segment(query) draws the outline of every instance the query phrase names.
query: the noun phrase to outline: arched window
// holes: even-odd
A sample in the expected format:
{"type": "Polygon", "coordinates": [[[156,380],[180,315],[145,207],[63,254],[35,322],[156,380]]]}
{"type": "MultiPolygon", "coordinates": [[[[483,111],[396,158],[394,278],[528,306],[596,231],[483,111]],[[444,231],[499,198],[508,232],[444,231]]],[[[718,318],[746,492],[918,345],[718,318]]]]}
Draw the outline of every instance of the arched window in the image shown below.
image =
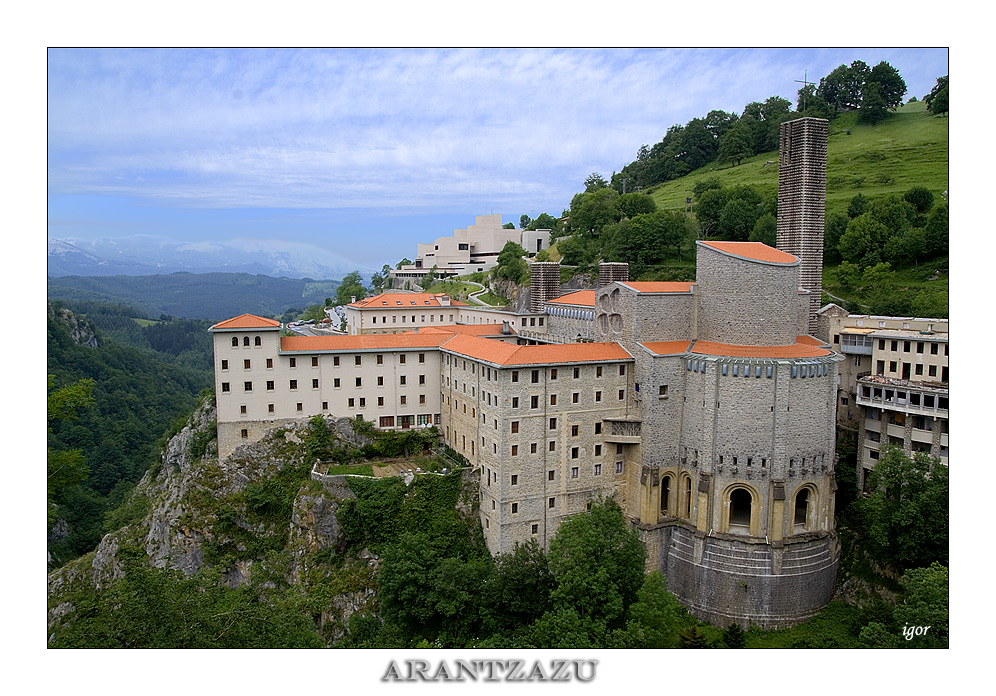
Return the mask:
{"type": "Polygon", "coordinates": [[[661,499],[660,510],[662,514],[671,514],[671,492],[672,478],[669,474],[662,477],[661,484],[661,499]]]}
{"type": "Polygon", "coordinates": [[[232,340],[232,346],[234,347],[238,347],[239,343],[238,337],[233,335],[232,340]]]}
{"type": "Polygon", "coordinates": [[[692,478],[686,475],[684,478],[684,512],[683,517],[687,519],[691,519],[692,497],[692,478]]]}
{"type": "Polygon", "coordinates": [[[254,337],[254,345],[257,346],[261,346],[261,337],[257,335],[257,336],[254,337]]]}
{"type": "Polygon", "coordinates": [[[244,336],[243,339],[243,346],[247,347],[250,346],[250,340],[248,336],[244,336]]]}
{"type": "Polygon", "coordinates": [[[796,495],[795,499],[794,518],[794,527],[796,531],[804,531],[807,527],[810,497],[810,490],[807,488],[802,488],[796,495]]]}
{"type": "Polygon", "coordinates": [[[731,491],[729,499],[729,531],[732,533],[749,534],[750,532],[752,509],[752,498],[751,493],[747,490],[742,488],[738,488],[731,491]]]}

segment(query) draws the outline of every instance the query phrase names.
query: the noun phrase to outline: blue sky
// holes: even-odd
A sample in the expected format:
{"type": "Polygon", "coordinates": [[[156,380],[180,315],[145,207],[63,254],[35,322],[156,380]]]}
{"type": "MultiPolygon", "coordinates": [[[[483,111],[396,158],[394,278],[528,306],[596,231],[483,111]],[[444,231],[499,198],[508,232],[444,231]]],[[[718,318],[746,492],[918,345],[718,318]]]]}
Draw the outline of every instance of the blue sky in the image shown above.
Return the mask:
{"type": "Polygon", "coordinates": [[[864,49],[368,50],[48,50],[48,235],[61,239],[92,239],[150,233],[183,241],[280,240],[311,244],[371,268],[414,254],[416,241],[429,241],[472,223],[475,215],[497,212],[516,224],[521,214],[560,213],[594,170],[607,177],[635,158],[638,147],[659,141],[669,127],[718,109],[740,113],[745,104],[777,94],[792,101],[805,71],[815,81],[841,63],[889,61],[905,77],[909,96],[922,97],[948,69],[947,49],[864,49]]]}

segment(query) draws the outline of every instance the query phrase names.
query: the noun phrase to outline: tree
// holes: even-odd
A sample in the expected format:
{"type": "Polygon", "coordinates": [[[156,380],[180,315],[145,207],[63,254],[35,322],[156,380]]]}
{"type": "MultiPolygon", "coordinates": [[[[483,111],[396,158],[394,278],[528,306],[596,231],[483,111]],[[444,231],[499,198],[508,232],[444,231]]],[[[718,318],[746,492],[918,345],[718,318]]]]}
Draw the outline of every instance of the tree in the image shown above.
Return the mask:
{"type": "Polygon", "coordinates": [[[531,221],[530,217],[526,213],[520,216],[519,228],[525,230],[527,228],[531,221]]]}
{"type": "Polygon", "coordinates": [[[943,114],[948,112],[948,75],[936,79],[936,83],[929,94],[925,98],[928,109],[931,113],[936,115],[943,114]]]}
{"type": "Polygon", "coordinates": [[[676,647],[678,633],[688,621],[687,610],[680,604],[675,596],[667,590],[666,581],[660,571],[654,571],[646,576],[637,596],[637,601],[630,606],[627,630],[634,647],[659,649],[676,647]]]}
{"type": "Polygon", "coordinates": [[[869,212],[852,219],[840,240],[838,246],[840,254],[844,261],[856,264],[863,268],[869,265],[873,265],[873,254],[877,255],[880,251],[889,232],[885,225],[873,218],[869,212]]]}
{"type": "Polygon", "coordinates": [[[897,70],[886,61],[882,61],[871,69],[867,78],[865,89],[871,84],[877,84],[880,96],[884,101],[888,109],[894,110],[902,104],[902,100],[907,90],[907,85],[897,70]]]}
{"type": "Polygon", "coordinates": [[[590,193],[600,189],[607,188],[609,183],[597,172],[593,172],[584,180],[585,190],[586,193],[590,193]]]}
{"type": "Polygon", "coordinates": [[[517,544],[512,552],[500,555],[495,561],[495,571],[485,595],[496,624],[502,629],[507,630],[530,623],[550,609],[550,596],[555,584],[546,555],[534,540],[524,544],[517,544]]]}
{"type": "Polygon", "coordinates": [[[630,527],[617,503],[611,499],[593,504],[589,513],[575,515],[562,522],[550,544],[549,564],[557,585],[551,596],[554,606],[560,609],[573,609],[582,620],[604,621],[607,626],[622,625],[626,610],[635,600],[644,580],[645,550],[635,530],[630,527]]]}
{"type": "Polygon", "coordinates": [[[742,198],[733,198],[724,205],[719,218],[717,228],[718,235],[721,239],[747,242],[759,217],[758,206],[742,198]]]}
{"type": "Polygon", "coordinates": [[[515,229],[515,224],[512,222],[508,222],[503,224],[503,229],[515,229]]]}
{"type": "Polygon", "coordinates": [[[949,633],[949,589],[948,568],[936,562],[927,567],[913,569],[904,574],[900,581],[903,588],[903,594],[893,609],[890,625],[877,621],[871,622],[861,629],[859,639],[865,646],[875,648],[947,648],[949,633]]]}
{"type": "MultiPolygon", "coordinates": [[[[61,490],[77,484],[86,479],[90,473],[80,449],[56,450],[49,446],[47,450],[47,486],[48,524],[54,524],[57,515],[56,494],[61,490]]],[[[94,380],[87,378],[81,379],[67,386],[53,390],[56,378],[49,374],[48,383],[49,393],[47,399],[48,434],[51,441],[53,423],[57,421],[71,421],[79,418],[79,410],[92,406],[95,402],[93,395],[94,380]]]]}
{"type": "Polygon", "coordinates": [[[850,200],[847,213],[849,217],[853,219],[866,212],[869,200],[859,193],[850,200]]]}
{"type": "Polygon", "coordinates": [[[499,253],[496,266],[492,271],[495,277],[510,280],[518,284],[524,284],[529,275],[528,263],[522,258],[528,253],[522,246],[512,241],[508,241],[499,253]]]}
{"type": "Polygon", "coordinates": [[[402,266],[412,265],[412,261],[406,257],[405,257],[396,264],[395,269],[398,270],[402,268],[402,266]]]}
{"type": "Polygon", "coordinates": [[[923,186],[915,186],[907,190],[903,195],[903,199],[914,207],[918,213],[923,214],[929,211],[933,205],[934,199],[934,195],[930,190],[923,186]]]}
{"type": "Polygon", "coordinates": [[[834,265],[839,264],[842,259],[838,248],[839,242],[849,223],[850,219],[846,213],[841,212],[837,212],[828,216],[825,221],[824,242],[824,260],[827,265],[834,265]]]}
{"type": "Polygon", "coordinates": [[[940,205],[932,211],[924,228],[926,252],[930,257],[944,256],[948,254],[948,205],[940,205]]]}
{"type": "Polygon", "coordinates": [[[738,123],[726,131],[719,141],[718,157],[720,161],[739,164],[745,158],[751,157],[754,153],[751,130],[746,123],[738,123]]]}
{"type": "Polygon", "coordinates": [[[605,226],[620,219],[621,215],[618,206],[619,193],[613,189],[605,187],[593,191],[576,194],[572,200],[571,205],[569,222],[572,232],[587,236],[598,237],[605,226]]]}
{"type": "Polygon", "coordinates": [[[704,235],[710,236],[718,232],[719,218],[729,198],[729,191],[722,188],[711,188],[704,191],[698,199],[694,210],[704,235]]]}
{"type": "Polygon", "coordinates": [[[362,277],[358,271],[354,271],[344,276],[339,287],[337,289],[335,301],[337,305],[346,305],[352,302],[351,298],[355,296],[357,300],[367,297],[367,291],[363,284],[362,277]]]}
{"type": "Polygon", "coordinates": [[[935,561],[946,565],[948,561],[948,469],[935,457],[919,451],[910,459],[900,448],[886,446],[874,468],[868,476],[872,494],[855,502],[862,521],[862,531],[870,554],[879,561],[899,570],[928,566],[935,561]]]}
{"type": "Polygon", "coordinates": [[[624,216],[632,218],[637,215],[651,213],[657,210],[657,206],[654,200],[651,196],[640,193],[628,193],[619,196],[617,203],[619,212],[624,216]]]}
{"type": "Polygon", "coordinates": [[[883,95],[881,86],[878,83],[872,82],[864,85],[861,104],[859,111],[858,118],[859,122],[868,123],[874,125],[888,117],[888,103],[883,95]]]}
{"type": "Polygon", "coordinates": [[[772,247],[777,247],[777,218],[769,213],[766,213],[757,219],[749,237],[749,241],[760,242],[772,247]]]}
{"type": "Polygon", "coordinates": [[[746,633],[737,623],[733,623],[723,631],[722,643],[728,648],[735,649],[746,648],[746,633]]]}

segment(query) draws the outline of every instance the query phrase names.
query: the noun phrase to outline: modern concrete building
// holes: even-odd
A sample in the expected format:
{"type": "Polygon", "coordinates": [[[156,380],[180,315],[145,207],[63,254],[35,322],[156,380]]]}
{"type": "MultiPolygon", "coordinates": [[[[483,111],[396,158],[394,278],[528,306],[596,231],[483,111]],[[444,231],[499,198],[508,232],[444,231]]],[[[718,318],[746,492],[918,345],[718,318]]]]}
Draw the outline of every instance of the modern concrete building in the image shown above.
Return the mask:
{"type": "Polygon", "coordinates": [[[882,446],[889,444],[901,447],[909,457],[918,452],[925,452],[947,464],[949,454],[948,319],[852,315],[836,305],[828,305],[820,310],[825,339],[846,358],[841,367],[837,395],[837,422],[842,427],[858,431],[857,475],[859,488],[865,488],[868,474],[878,460],[882,446]]]}

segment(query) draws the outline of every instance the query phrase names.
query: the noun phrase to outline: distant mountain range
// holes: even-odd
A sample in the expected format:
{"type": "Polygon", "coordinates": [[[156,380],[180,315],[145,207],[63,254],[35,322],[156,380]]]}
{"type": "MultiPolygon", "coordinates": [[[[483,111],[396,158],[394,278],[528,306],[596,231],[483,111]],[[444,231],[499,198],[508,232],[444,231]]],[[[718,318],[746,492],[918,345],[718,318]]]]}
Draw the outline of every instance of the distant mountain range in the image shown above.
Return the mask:
{"type": "Polygon", "coordinates": [[[48,238],[48,277],[78,276],[147,275],[168,274],[177,272],[206,273],[213,272],[259,274],[275,277],[323,279],[340,279],[349,272],[358,271],[367,279],[375,271],[358,265],[340,256],[314,245],[284,241],[267,241],[236,239],[219,242],[181,242],[168,238],[149,235],[133,235],[128,237],[93,240],[48,238]]]}

